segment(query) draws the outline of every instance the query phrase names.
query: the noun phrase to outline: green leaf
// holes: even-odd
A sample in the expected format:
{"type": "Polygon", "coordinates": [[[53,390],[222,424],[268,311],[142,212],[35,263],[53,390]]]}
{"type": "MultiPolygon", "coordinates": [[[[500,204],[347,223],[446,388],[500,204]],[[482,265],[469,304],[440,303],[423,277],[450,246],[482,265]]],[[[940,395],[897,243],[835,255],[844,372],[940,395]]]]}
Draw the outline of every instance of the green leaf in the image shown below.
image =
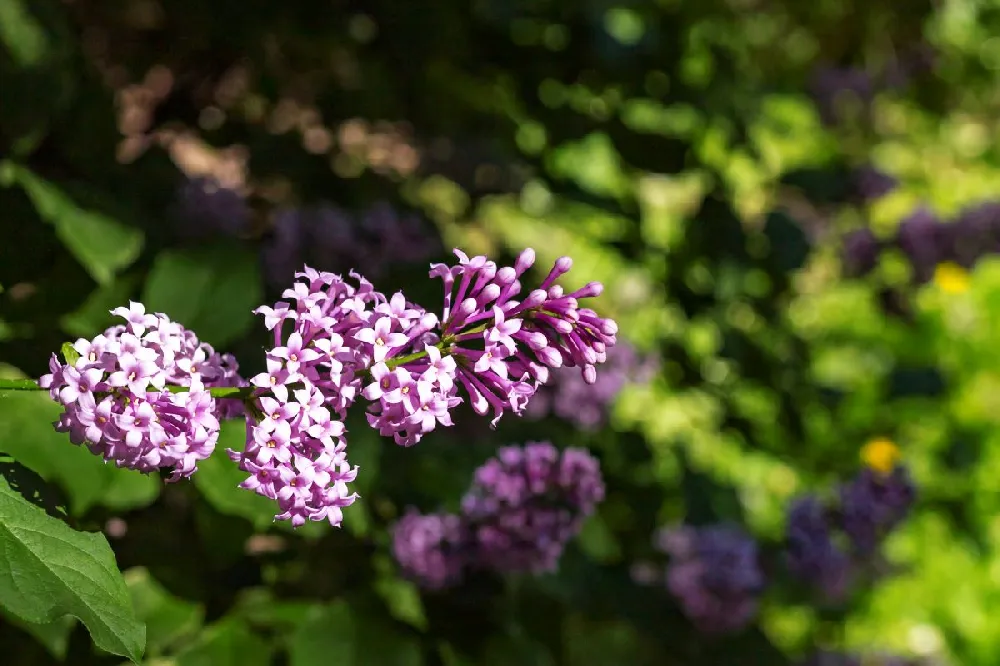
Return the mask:
{"type": "Polygon", "coordinates": [[[196,487],[209,504],[221,513],[247,519],[259,530],[265,530],[274,523],[274,516],[278,511],[274,501],[238,487],[248,476],[227,456],[226,449],[242,450],[244,446],[245,428],[243,421],[231,420],[222,422],[219,440],[212,456],[200,462],[198,471],[192,478],[196,487]]]}
{"type": "Polygon", "coordinates": [[[66,434],[56,432],[52,425],[62,410],[43,391],[0,392],[0,449],[51,483],[56,483],[65,490],[71,513],[80,515],[96,504],[110,485],[116,470],[84,448],[72,444],[66,434]]]}
{"type": "Polygon", "coordinates": [[[271,658],[271,647],[261,638],[250,630],[244,621],[238,618],[228,617],[203,631],[193,644],[177,654],[173,662],[177,666],[269,666],[271,658]]]}
{"type": "Polygon", "coordinates": [[[80,357],[80,355],[76,350],[71,342],[64,342],[61,347],[61,355],[65,363],[69,365],[74,365],[80,357]]]}
{"type": "Polygon", "coordinates": [[[121,511],[132,510],[146,507],[155,502],[164,486],[163,482],[155,475],[148,475],[122,469],[113,469],[111,481],[99,501],[102,506],[121,511]]]}
{"type": "Polygon", "coordinates": [[[37,623],[27,622],[6,612],[0,606],[0,615],[7,622],[22,629],[37,641],[54,657],[60,661],[64,661],[68,648],[70,635],[77,621],[74,617],[68,615],[48,623],[37,623]]]}
{"type": "MultiPolygon", "coordinates": [[[[58,484],[66,493],[71,513],[81,515],[96,504],[102,503],[112,508],[127,509],[147,505],[155,499],[161,487],[158,479],[108,464],[85,448],[72,444],[66,434],[56,432],[52,425],[61,412],[60,406],[51,400],[45,391],[0,391],[0,451],[5,452],[49,482],[58,484]]],[[[4,377],[24,376],[20,373],[3,372],[4,377]]]]}
{"type": "Polygon", "coordinates": [[[47,133],[52,117],[65,111],[76,95],[78,84],[74,71],[75,41],[66,18],[65,9],[53,0],[0,0],[0,45],[8,58],[0,58],[0,78],[3,82],[3,94],[0,98],[0,133],[6,134],[11,140],[11,154],[26,156],[37,148],[47,133]]]}
{"type": "Polygon", "coordinates": [[[393,617],[423,631],[427,628],[427,621],[420,593],[418,587],[410,581],[391,575],[384,575],[375,582],[375,589],[385,602],[393,617]]]}
{"type": "Polygon", "coordinates": [[[145,628],[135,615],[124,580],[118,570],[113,552],[103,535],[76,531],[27,502],[5,487],[0,485],[0,598],[0,603],[11,613],[28,622],[46,624],[68,615],[79,618],[87,627],[94,642],[98,647],[114,654],[126,656],[138,664],[145,642],[145,628]]]}
{"type": "Polygon", "coordinates": [[[204,610],[201,605],[175,597],[161,585],[143,568],[134,568],[124,573],[124,577],[129,589],[136,614],[146,625],[147,636],[146,657],[159,655],[185,639],[197,633],[201,627],[204,619],[204,610]]]}
{"type": "Polygon", "coordinates": [[[81,208],[60,188],[18,165],[8,162],[2,165],[5,178],[20,184],[35,206],[40,217],[54,226],[58,237],[66,247],[87,270],[96,282],[103,285],[110,284],[116,272],[132,264],[139,255],[143,245],[143,236],[141,232],[103,214],[81,208]]]}
{"type": "Polygon", "coordinates": [[[199,338],[221,348],[244,334],[254,320],[252,310],[261,304],[263,297],[257,257],[250,248],[227,243],[180,250],[167,250],[158,255],[151,270],[143,294],[143,301],[150,311],[164,313],[197,333],[199,338]]]}
{"type": "Polygon", "coordinates": [[[401,635],[376,619],[356,613],[345,601],[338,601],[328,606],[313,608],[308,617],[291,639],[289,653],[291,666],[326,666],[332,662],[346,666],[421,666],[422,654],[419,643],[411,637],[401,635]]]}

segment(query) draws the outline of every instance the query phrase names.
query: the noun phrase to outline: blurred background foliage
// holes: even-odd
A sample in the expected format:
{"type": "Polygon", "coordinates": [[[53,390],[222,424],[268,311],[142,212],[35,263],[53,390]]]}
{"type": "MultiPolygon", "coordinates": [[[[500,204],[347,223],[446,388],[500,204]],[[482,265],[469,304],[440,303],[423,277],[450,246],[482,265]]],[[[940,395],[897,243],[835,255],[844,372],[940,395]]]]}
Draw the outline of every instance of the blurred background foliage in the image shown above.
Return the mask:
{"type": "MultiPolygon", "coordinates": [[[[655,377],[623,388],[607,420],[589,429],[557,417],[503,420],[495,432],[468,415],[413,449],[399,449],[359,422],[349,429],[362,500],[346,512],[343,531],[313,524],[296,532],[271,522],[272,504],[234,486],[242,479],[223,451],[242,442],[242,424],[226,424],[218,451],[191,481],[164,488],[157,480],[106,466],[50,429],[59,409],[42,394],[11,395],[0,402],[0,448],[34,473],[74,527],[107,534],[148,631],[148,664],[786,664],[818,647],[895,654],[961,666],[994,666],[1000,652],[1000,268],[996,206],[972,261],[920,255],[903,242],[900,223],[921,209],[948,224],[976,205],[1000,202],[1000,2],[994,0],[910,1],[621,0],[327,1],[0,0],[0,358],[5,376],[38,376],[64,340],[93,336],[112,322],[107,310],[135,298],[185,324],[218,349],[236,353],[244,375],[261,370],[265,337],[249,310],[277,298],[303,261],[336,271],[356,266],[387,293],[405,285],[409,298],[433,309],[440,297],[425,268],[453,246],[507,260],[529,245],[544,263],[566,253],[575,259],[574,280],[605,283],[597,308],[618,320],[623,341],[660,360],[655,377]],[[895,441],[920,490],[919,508],[885,546],[892,572],[839,607],[819,607],[781,586],[765,595],[758,624],[735,638],[705,638],[692,631],[665,590],[633,581],[635,563],[657,560],[650,537],[663,524],[741,521],[767,549],[781,544],[788,501],[804,491],[829,487],[858,470],[863,443],[879,436],[895,441]],[[552,576],[522,580],[477,579],[447,593],[424,594],[401,577],[389,550],[388,526],[408,508],[455,507],[474,469],[500,445],[539,439],[589,448],[602,460],[609,496],[552,576]],[[883,249],[871,257],[845,241],[861,230],[883,249]]],[[[39,626],[0,619],[5,664],[118,663],[93,651],[85,631],[69,621],[39,626]]]]}

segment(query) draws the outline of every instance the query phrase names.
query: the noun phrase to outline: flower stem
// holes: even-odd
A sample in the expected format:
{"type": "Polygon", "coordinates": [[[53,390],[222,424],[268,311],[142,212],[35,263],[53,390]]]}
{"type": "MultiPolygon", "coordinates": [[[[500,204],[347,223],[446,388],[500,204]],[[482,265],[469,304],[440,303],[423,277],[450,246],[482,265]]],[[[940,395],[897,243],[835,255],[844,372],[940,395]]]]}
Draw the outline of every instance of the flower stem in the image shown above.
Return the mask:
{"type": "MultiPolygon", "coordinates": [[[[214,398],[232,398],[245,399],[251,396],[256,387],[250,386],[248,387],[217,387],[206,389],[214,398]]],[[[28,379],[0,379],[0,391],[35,391],[46,390],[39,386],[36,380],[28,379]]],[[[189,392],[188,387],[171,385],[166,388],[172,393],[189,392]]],[[[149,392],[156,392],[155,387],[150,387],[149,392]]]]}
{"type": "MultiPolygon", "coordinates": [[[[486,324],[482,324],[461,333],[447,334],[434,346],[447,355],[446,350],[461,337],[482,332],[487,328],[486,324]]],[[[390,371],[400,366],[422,358],[427,355],[426,351],[422,350],[408,355],[386,359],[385,363],[390,371]]]]}

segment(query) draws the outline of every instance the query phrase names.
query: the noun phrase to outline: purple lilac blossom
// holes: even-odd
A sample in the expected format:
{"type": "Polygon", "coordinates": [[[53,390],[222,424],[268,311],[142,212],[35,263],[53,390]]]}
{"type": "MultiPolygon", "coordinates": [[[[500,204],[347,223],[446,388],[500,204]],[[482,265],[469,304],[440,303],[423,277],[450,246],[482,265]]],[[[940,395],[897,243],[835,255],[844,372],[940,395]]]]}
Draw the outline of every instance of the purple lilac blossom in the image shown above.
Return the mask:
{"type": "Polygon", "coordinates": [[[855,170],[852,178],[855,190],[864,201],[874,201],[890,193],[898,187],[899,181],[889,174],[878,169],[869,163],[855,170]]]}
{"type": "Polygon", "coordinates": [[[853,574],[853,567],[849,555],[841,550],[836,544],[828,510],[816,496],[808,495],[793,501],[789,510],[786,537],[786,563],[791,574],[804,582],[817,587],[828,600],[840,600],[847,594],[853,574]]]}
{"type": "Polygon", "coordinates": [[[864,111],[875,97],[876,85],[872,76],[862,69],[825,66],[819,66],[814,72],[810,86],[810,91],[816,103],[822,120],[828,125],[834,125],[846,120],[845,113],[849,104],[857,105],[864,111]]]}
{"type": "Polygon", "coordinates": [[[853,231],[845,236],[843,243],[842,258],[845,274],[852,277],[858,277],[866,275],[872,271],[877,265],[879,256],[882,250],[882,245],[871,230],[867,228],[862,228],[853,231]]]}
{"type": "Polygon", "coordinates": [[[919,207],[900,223],[896,237],[896,243],[909,259],[917,282],[923,283],[931,279],[937,264],[951,258],[950,248],[952,244],[952,225],[943,223],[931,210],[925,207],[919,207]]]}
{"type": "Polygon", "coordinates": [[[747,626],[757,614],[759,596],[766,582],[758,561],[758,550],[755,541],[738,527],[724,525],[698,528],[686,527],[665,529],[658,534],[657,547],[671,556],[666,575],[668,589],[679,601],[684,612],[701,632],[716,634],[736,632],[747,626]]]}
{"type": "Polygon", "coordinates": [[[219,434],[216,400],[205,389],[208,384],[227,385],[238,380],[235,363],[230,357],[220,358],[210,346],[200,343],[193,334],[161,314],[147,314],[143,305],[131,302],[129,308],[120,307],[110,312],[125,319],[127,324],[112,327],[89,341],[80,338],[72,345],[80,357],[70,364],[63,364],[54,353],[50,361],[50,373],[40,378],[39,383],[64,410],[55,426],[58,432],[67,432],[74,444],[87,446],[91,452],[124,467],[147,473],[159,469],[172,469],[171,481],[188,477],[196,471],[197,463],[213,453],[219,434]],[[165,390],[171,385],[188,387],[190,391],[175,393],[165,390]]]}
{"type": "Polygon", "coordinates": [[[868,468],[863,469],[856,478],[840,487],[838,516],[841,528],[849,539],[854,550],[861,555],[870,554],[877,548],[885,536],[906,518],[916,499],[916,490],[905,467],[897,466],[887,474],[868,468]]]}
{"type": "Polygon", "coordinates": [[[648,382],[658,369],[658,359],[654,356],[641,357],[633,347],[619,343],[607,353],[607,359],[597,383],[589,386],[578,373],[563,368],[550,373],[550,381],[538,391],[529,403],[525,414],[531,418],[539,419],[551,414],[574,423],[580,428],[586,430],[596,430],[606,422],[610,407],[622,389],[629,384],[640,384],[648,382]]]}
{"type": "Polygon", "coordinates": [[[347,464],[344,417],[359,395],[369,402],[366,415],[369,425],[402,446],[413,445],[439,425],[452,426],[451,410],[463,401],[458,392],[463,390],[477,414],[493,413],[493,427],[507,410],[521,415],[530,397],[548,378],[549,368],[577,367],[588,384],[597,382],[596,366],[616,343],[617,324],[580,305],[579,300],[599,295],[602,286],[594,281],[568,294],[554,281],[569,270],[573,262],[566,256],[558,260],[540,286],[517,301],[522,287],[519,278],[534,262],[534,252],[527,248],[512,267],[501,267],[481,256],[470,258],[456,248],[459,265],[432,264],[430,275],[443,280],[445,295],[441,318],[407,301],[401,292],[388,299],[357,273],[350,273],[356,286],[335,275],[306,267],[293,287],[282,294],[296,303],[282,302],[255,310],[274,335],[274,347],[267,352],[267,370],[251,379],[262,420],[248,419],[246,451],[228,453],[250,476],[241,486],[277,501],[281,512],[275,517],[300,525],[307,519],[340,523],[343,509],[358,497],[346,489],[358,471],[347,464]]]}
{"type": "Polygon", "coordinates": [[[582,449],[567,449],[561,452],[548,442],[529,442],[523,447],[505,447],[477,470],[472,486],[462,501],[462,516],[471,531],[476,566],[502,572],[520,572],[541,573],[554,571],[566,545],[578,532],[584,521],[604,497],[604,486],[598,461],[582,449]]]}
{"type": "Polygon", "coordinates": [[[236,191],[222,186],[215,179],[206,177],[187,178],[178,190],[174,208],[176,228],[181,235],[191,238],[201,238],[215,234],[231,236],[238,236],[247,232],[250,224],[250,210],[243,196],[236,191]]]}
{"type": "Polygon", "coordinates": [[[468,562],[470,541],[468,531],[460,516],[449,514],[421,514],[411,509],[392,528],[392,544],[394,556],[406,576],[426,589],[438,590],[460,583],[468,562]]]}
{"type": "Polygon", "coordinates": [[[357,270],[370,279],[377,279],[397,265],[411,265],[425,260],[441,251],[439,244],[424,222],[414,215],[401,215],[389,203],[381,202],[368,209],[357,217],[338,207],[328,204],[308,208],[283,210],[274,217],[271,234],[262,245],[261,257],[267,282],[273,286],[291,283],[297,267],[305,263],[321,271],[341,273],[357,270]]]}
{"type": "Polygon", "coordinates": [[[972,268],[982,255],[1000,253],[1000,202],[989,201],[966,207],[959,215],[953,224],[954,230],[954,254],[957,262],[967,268],[972,268]]]}

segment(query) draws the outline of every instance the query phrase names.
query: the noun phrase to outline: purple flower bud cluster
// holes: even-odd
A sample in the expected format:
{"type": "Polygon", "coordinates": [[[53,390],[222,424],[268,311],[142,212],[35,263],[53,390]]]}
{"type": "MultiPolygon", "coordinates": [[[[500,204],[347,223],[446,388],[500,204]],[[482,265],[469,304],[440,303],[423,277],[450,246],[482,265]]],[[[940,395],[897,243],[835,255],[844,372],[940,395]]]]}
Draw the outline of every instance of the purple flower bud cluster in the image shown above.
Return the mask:
{"type": "Polygon", "coordinates": [[[296,269],[304,263],[323,271],[344,273],[355,267],[371,279],[379,279],[392,266],[417,264],[440,252],[440,244],[426,224],[415,215],[400,215],[389,203],[381,202],[364,211],[356,218],[345,210],[328,204],[313,208],[281,211],[274,217],[272,235],[262,246],[261,255],[266,279],[273,285],[283,285],[290,281],[296,269]]]}
{"type": "Polygon", "coordinates": [[[529,442],[523,447],[505,447],[478,469],[471,487],[463,499],[460,515],[421,515],[411,512],[401,519],[394,531],[394,554],[405,573],[430,589],[457,583],[467,569],[488,570],[503,573],[523,572],[536,574],[554,571],[566,545],[579,531],[584,521],[604,497],[604,485],[598,461],[582,449],[559,450],[547,442],[529,442]]]}
{"type": "Polygon", "coordinates": [[[827,600],[840,600],[848,593],[855,571],[851,556],[835,542],[832,522],[833,518],[828,510],[816,496],[808,495],[795,500],[790,506],[788,514],[785,559],[791,575],[816,587],[827,600]]]}
{"type": "Polygon", "coordinates": [[[878,85],[874,77],[864,69],[848,67],[819,66],[814,72],[809,87],[810,92],[817,105],[822,121],[828,125],[836,125],[848,119],[846,113],[849,105],[856,106],[855,112],[866,113],[878,90],[878,85]]]}
{"type": "Polygon", "coordinates": [[[205,389],[210,386],[228,386],[240,383],[234,358],[220,355],[193,334],[161,314],[147,314],[141,304],[131,303],[129,308],[117,308],[111,313],[126,320],[126,325],[113,326],[91,340],[78,339],[72,346],[79,357],[64,364],[54,353],[50,361],[50,372],[38,381],[64,409],[55,426],[58,432],[67,432],[74,444],[85,445],[94,453],[125,467],[148,473],[161,468],[172,469],[171,481],[187,477],[196,471],[197,462],[213,453],[219,434],[219,414],[215,399],[205,389]],[[169,386],[188,387],[187,392],[171,393],[169,386]]]}
{"type": "Polygon", "coordinates": [[[877,93],[905,87],[913,77],[927,71],[933,66],[935,54],[928,44],[919,44],[878,70],[871,71],[856,67],[841,67],[821,65],[814,70],[809,87],[810,93],[815,101],[822,121],[829,126],[841,124],[857,117],[858,113],[866,117],[877,93]]]}
{"type": "Polygon", "coordinates": [[[839,490],[839,506],[838,515],[840,526],[850,541],[853,548],[859,555],[866,556],[874,552],[889,533],[905,520],[916,499],[916,489],[906,468],[897,465],[888,475],[869,468],[863,469],[855,479],[841,486],[839,490]]]}
{"type": "Polygon", "coordinates": [[[646,383],[656,374],[660,361],[653,355],[642,357],[632,346],[619,343],[607,352],[607,359],[597,383],[593,385],[587,384],[579,373],[561,369],[550,373],[550,381],[538,391],[529,404],[525,414],[530,418],[540,419],[551,413],[557,417],[573,423],[582,430],[596,430],[606,423],[609,409],[625,385],[646,383]]]}
{"type": "Polygon", "coordinates": [[[1000,202],[983,202],[966,208],[952,222],[942,220],[926,207],[919,207],[900,223],[895,238],[882,243],[867,229],[856,230],[844,238],[843,259],[846,273],[853,276],[865,275],[876,267],[879,254],[890,247],[896,247],[906,255],[912,266],[915,280],[920,284],[932,278],[938,265],[943,262],[954,262],[970,270],[982,256],[1000,253],[1000,202]]]}
{"type": "Polygon", "coordinates": [[[230,456],[250,475],[242,486],[279,502],[278,519],[290,519],[296,526],[308,519],[340,523],[342,509],[358,497],[346,489],[358,472],[347,464],[344,420],[348,408],[360,397],[368,401],[367,421],[384,436],[392,436],[397,444],[410,447],[439,425],[452,426],[451,410],[464,400],[458,393],[463,390],[476,414],[493,412],[493,426],[507,410],[520,415],[529,399],[548,377],[549,368],[576,366],[589,384],[596,382],[596,366],[616,343],[616,324],[579,305],[579,300],[600,294],[601,286],[593,282],[567,295],[554,281],[572,267],[569,258],[559,259],[539,288],[516,300],[522,289],[518,278],[535,262],[531,249],[522,252],[514,267],[501,267],[481,256],[470,258],[457,249],[458,266],[433,265],[429,275],[444,280],[444,308],[440,318],[407,301],[401,292],[388,299],[361,276],[351,273],[356,286],[333,274],[307,268],[282,296],[295,300],[257,309],[274,338],[274,347],[267,352],[267,369],[250,380],[257,391],[263,419],[249,419],[245,452],[230,451],[230,456]]]}
{"type": "Polygon", "coordinates": [[[915,489],[905,468],[898,465],[888,474],[865,467],[856,478],[838,488],[836,502],[829,506],[810,494],[800,498],[790,505],[786,533],[785,560],[791,575],[815,587],[829,600],[838,601],[845,597],[858,573],[865,567],[886,536],[904,520],[915,499],[915,489]]]}
{"type": "Polygon", "coordinates": [[[405,574],[426,589],[439,590],[458,584],[461,580],[469,561],[471,538],[460,516],[451,514],[421,514],[412,510],[398,521],[392,531],[392,545],[394,556],[405,574]]]}
{"type": "Polygon", "coordinates": [[[900,182],[894,177],[870,164],[866,164],[855,170],[852,176],[853,186],[859,197],[865,201],[872,201],[882,198],[896,189],[900,182]]]}
{"type": "Polygon", "coordinates": [[[765,585],[765,578],[759,562],[757,542],[739,528],[727,524],[697,528],[687,527],[663,529],[658,535],[656,546],[671,557],[666,573],[667,588],[679,601],[684,612],[701,632],[714,634],[729,633],[741,630],[751,622],[757,613],[760,595],[765,585]]]}
{"type": "MultiPolygon", "coordinates": [[[[378,279],[392,266],[417,264],[441,252],[439,241],[427,224],[417,216],[401,214],[386,202],[378,202],[357,216],[338,207],[328,204],[305,208],[289,208],[277,210],[272,217],[270,232],[260,246],[260,260],[266,282],[276,287],[283,286],[294,280],[295,273],[304,263],[321,271],[345,273],[355,268],[371,279],[378,279]]],[[[178,191],[174,207],[177,232],[183,237],[197,239],[213,235],[240,236],[252,233],[251,210],[243,194],[219,184],[214,178],[187,178],[178,191]]]]}
{"type": "Polygon", "coordinates": [[[175,227],[181,236],[193,239],[216,235],[221,236],[239,236],[249,232],[250,222],[250,210],[243,196],[235,190],[223,186],[213,178],[207,177],[186,178],[179,188],[173,208],[175,227]]]}
{"type": "Polygon", "coordinates": [[[603,500],[605,490],[598,461],[585,450],[570,448],[561,452],[547,442],[529,442],[523,447],[505,447],[476,471],[472,486],[462,501],[462,516],[472,531],[477,560],[481,565],[498,571],[543,573],[555,570],[565,545],[580,529],[584,520],[592,514],[597,504],[603,500]]]}

